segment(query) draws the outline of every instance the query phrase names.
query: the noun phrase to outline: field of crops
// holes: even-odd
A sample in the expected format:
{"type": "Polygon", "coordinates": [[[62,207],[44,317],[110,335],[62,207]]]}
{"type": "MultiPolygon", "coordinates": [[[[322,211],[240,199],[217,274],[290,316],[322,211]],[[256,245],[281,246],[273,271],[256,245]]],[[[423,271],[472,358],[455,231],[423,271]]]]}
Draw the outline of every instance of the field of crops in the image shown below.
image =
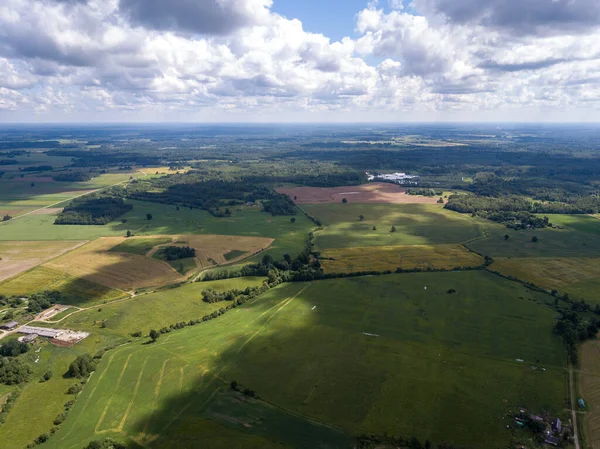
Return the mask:
{"type": "Polygon", "coordinates": [[[303,205],[303,209],[323,222],[325,229],[317,233],[315,242],[320,250],[331,248],[347,248],[375,246],[424,245],[461,243],[481,235],[480,222],[468,216],[446,210],[437,205],[411,204],[394,205],[372,204],[349,204],[303,205]],[[393,226],[396,232],[391,232],[393,226]]]}
{"type": "Polygon", "coordinates": [[[562,293],[567,293],[574,299],[583,299],[587,302],[600,303],[600,258],[566,258],[556,257],[552,258],[541,257],[539,258],[522,258],[496,259],[490,267],[491,270],[497,271],[506,276],[512,276],[532,283],[549,290],[555,289],[562,293]]]}
{"type": "MultiPolygon", "coordinates": [[[[502,419],[508,408],[522,405],[561,414],[566,390],[562,344],[550,330],[555,313],[543,304],[552,299],[485,272],[423,273],[285,284],[212,321],[167,334],[153,344],[131,343],[107,354],[62,428],[48,443],[48,447],[75,449],[99,434],[123,439],[123,434],[151,448],[177,448],[194,436],[189,423],[203,423],[206,417],[248,437],[273,437],[292,447],[352,447],[351,434],[371,432],[411,436],[442,442],[452,438],[454,442],[485,449],[506,447],[511,435],[502,419]],[[233,379],[281,408],[265,410],[265,404],[251,400],[244,402],[232,399],[227,387],[233,379]],[[432,425],[432,415],[444,417],[432,425]],[[335,428],[318,425],[322,420],[335,428]],[[281,433],[281,428],[298,430],[281,433]]],[[[129,320],[114,319],[113,333],[129,320]]],[[[80,314],[75,314],[68,325],[76,329],[80,314]]],[[[90,327],[91,311],[79,325],[90,327]]]]}
{"type": "Polygon", "coordinates": [[[482,265],[484,261],[482,257],[466,249],[462,245],[442,244],[435,245],[386,246],[382,247],[376,246],[360,248],[345,248],[327,249],[321,255],[321,265],[326,273],[346,273],[366,271],[385,271],[390,270],[394,271],[398,268],[407,269],[451,269],[459,267],[473,267],[482,265]]]}
{"type": "Polygon", "coordinates": [[[583,343],[581,351],[581,364],[578,378],[579,389],[579,393],[586,403],[586,413],[582,417],[583,421],[584,441],[583,449],[594,449],[600,446],[600,343],[594,340],[583,343]]]}

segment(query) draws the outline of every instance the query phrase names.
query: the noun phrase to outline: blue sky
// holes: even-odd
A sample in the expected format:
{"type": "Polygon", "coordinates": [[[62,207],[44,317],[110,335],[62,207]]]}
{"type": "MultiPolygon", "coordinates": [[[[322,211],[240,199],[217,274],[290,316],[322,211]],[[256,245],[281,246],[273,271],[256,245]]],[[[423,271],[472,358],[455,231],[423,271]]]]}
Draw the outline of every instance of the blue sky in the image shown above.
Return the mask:
{"type": "Polygon", "coordinates": [[[398,0],[245,0],[2,0],[0,10],[0,122],[133,121],[197,121],[332,122],[357,121],[600,121],[600,0],[404,0],[404,8],[392,7],[398,0]]]}

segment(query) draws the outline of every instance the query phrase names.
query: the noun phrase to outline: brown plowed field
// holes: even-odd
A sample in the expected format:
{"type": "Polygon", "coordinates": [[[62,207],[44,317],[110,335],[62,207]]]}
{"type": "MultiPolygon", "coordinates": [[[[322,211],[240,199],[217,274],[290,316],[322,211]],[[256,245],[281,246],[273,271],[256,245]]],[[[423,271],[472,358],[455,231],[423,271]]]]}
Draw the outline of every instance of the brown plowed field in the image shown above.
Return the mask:
{"type": "Polygon", "coordinates": [[[287,195],[298,204],[315,204],[338,203],[345,197],[349,203],[376,203],[399,204],[435,204],[439,198],[437,197],[430,197],[410,195],[406,194],[406,189],[395,184],[385,183],[371,183],[363,185],[327,188],[307,187],[277,188],[277,192],[287,195]]]}

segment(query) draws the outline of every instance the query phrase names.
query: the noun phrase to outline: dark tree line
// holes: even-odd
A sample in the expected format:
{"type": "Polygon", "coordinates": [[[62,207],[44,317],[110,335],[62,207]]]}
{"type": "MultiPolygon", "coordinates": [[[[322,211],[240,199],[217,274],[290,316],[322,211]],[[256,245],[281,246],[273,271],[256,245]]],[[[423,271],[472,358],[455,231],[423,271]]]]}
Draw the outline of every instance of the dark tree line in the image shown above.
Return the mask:
{"type": "Polygon", "coordinates": [[[74,199],[55,220],[55,224],[62,225],[76,224],[79,225],[104,225],[114,220],[125,213],[133,209],[133,205],[125,203],[122,198],[118,198],[105,196],[99,197],[88,197],[74,199]]]}
{"type": "Polygon", "coordinates": [[[159,256],[164,259],[170,261],[182,259],[195,257],[196,253],[195,249],[188,246],[181,247],[177,246],[167,246],[159,250],[159,256]]]}
{"type": "Polygon", "coordinates": [[[74,171],[68,170],[70,171],[61,172],[54,175],[53,178],[55,181],[68,182],[85,182],[90,180],[94,177],[99,175],[104,172],[104,170],[100,171],[89,170],[87,171],[80,170],[74,171]]]}
{"type": "Polygon", "coordinates": [[[400,449],[469,449],[464,446],[460,446],[448,443],[440,443],[434,446],[429,440],[422,442],[416,437],[405,438],[395,436],[367,434],[369,435],[359,435],[357,438],[357,443],[356,447],[359,449],[373,449],[379,447],[388,446],[400,449]]]}
{"type": "Polygon", "coordinates": [[[21,168],[18,170],[25,172],[49,171],[53,170],[53,166],[47,165],[41,165],[39,166],[30,166],[21,168]]]}
{"type": "Polygon", "coordinates": [[[406,193],[410,195],[417,195],[431,197],[437,196],[441,196],[443,193],[443,191],[433,189],[423,188],[411,188],[407,189],[406,193]]]}
{"type": "MultiPolygon", "coordinates": [[[[561,316],[554,327],[554,332],[562,336],[564,342],[571,361],[574,365],[578,363],[578,354],[577,345],[585,340],[596,338],[600,325],[600,320],[585,313],[593,311],[589,305],[583,302],[572,302],[570,310],[565,310],[561,311],[561,316]]],[[[593,312],[600,316],[600,307],[597,306],[593,312]]]]}

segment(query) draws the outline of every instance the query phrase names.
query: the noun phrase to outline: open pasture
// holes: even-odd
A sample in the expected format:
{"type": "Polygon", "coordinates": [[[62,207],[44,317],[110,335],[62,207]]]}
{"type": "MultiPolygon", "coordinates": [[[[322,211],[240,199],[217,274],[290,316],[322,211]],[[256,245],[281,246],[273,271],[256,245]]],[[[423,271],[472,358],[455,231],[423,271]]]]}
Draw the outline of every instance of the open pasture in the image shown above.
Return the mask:
{"type": "Polygon", "coordinates": [[[315,205],[302,206],[307,212],[321,220],[325,227],[324,231],[318,231],[315,235],[315,241],[319,250],[334,248],[346,248],[376,246],[455,244],[463,242],[481,235],[480,222],[468,216],[446,210],[438,205],[408,204],[400,205],[359,204],[347,204],[315,205]],[[391,232],[392,225],[396,228],[396,232],[391,232]],[[360,220],[360,215],[364,215],[364,220],[360,220]]]}
{"type": "Polygon", "coordinates": [[[275,189],[278,192],[287,195],[298,204],[323,204],[340,203],[344,197],[350,203],[372,203],[395,204],[435,204],[439,197],[434,197],[418,196],[406,194],[406,189],[395,184],[374,182],[367,184],[352,186],[323,188],[319,187],[283,187],[275,189]]]}
{"type": "Polygon", "coordinates": [[[369,432],[409,436],[488,449],[505,448],[512,437],[503,419],[509,407],[525,406],[533,410],[545,409],[551,413],[562,413],[566,389],[563,343],[551,332],[555,312],[545,305],[553,299],[486,272],[468,272],[407,274],[284,284],[215,320],[163,335],[155,344],[131,343],[106,354],[62,428],[47,442],[49,448],[79,449],[82,443],[103,435],[132,440],[151,448],[194,448],[196,429],[190,423],[202,423],[208,418],[244,435],[257,434],[296,447],[351,447],[352,441],[334,428],[353,434],[369,432]],[[224,397],[232,379],[278,407],[268,413],[259,411],[261,403],[232,401],[224,397]],[[286,441],[277,428],[304,429],[300,432],[285,432],[295,441],[286,441]],[[327,431],[319,422],[334,426],[327,431]]]}
{"type": "Polygon", "coordinates": [[[584,436],[584,442],[583,449],[593,449],[600,446],[600,343],[596,340],[589,340],[582,345],[581,350],[581,362],[580,370],[578,374],[579,393],[586,403],[586,413],[579,418],[583,420],[584,436]]]}
{"type": "Polygon", "coordinates": [[[564,229],[555,229],[551,228],[539,229],[514,230],[487,220],[478,220],[485,231],[486,238],[476,240],[467,244],[468,247],[482,254],[497,258],[557,257],[562,258],[597,257],[600,252],[600,220],[584,215],[562,215],[558,220],[556,215],[549,216],[551,222],[564,227],[564,229]],[[536,242],[531,241],[534,236],[539,240],[536,242]]]}
{"type": "Polygon", "coordinates": [[[106,237],[100,238],[81,247],[65,256],[55,259],[45,264],[50,269],[68,274],[70,276],[81,278],[115,289],[130,290],[137,288],[170,284],[185,280],[166,263],[135,254],[108,251],[126,239],[122,237],[106,237]]]}
{"type": "Polygon", "coordinates": [[[0,242],[0,282],[60,255],[81,245],[86,242],[76,241],[36,241],[14,242],[0,242]]]}
{"type": "Polygon", "coordinates": [[[93,282],[88,279],[78,278],[68,274],[62,270],[55,270],[44,265],[40,265],[24,273],[0,283],[0,294],[4,294],[8,296],[34,293],[46,290],[59,290],[66,296],[64,301],[68,304],[81,304],[100,303],[113,300],[125,296],[122,291],[116,290],[97,283],[93,282]]]}
{"type": "Polygon", "coordinates": [[[490,267],[491,270],[497,271],[504,275],[511,276],[527,281],[549,290],[555,289],[562,293],[567,293],[575,299],[584,299],[589,302],[596,303],[600,302],[598,295],[600,291],[600,258],[581,258],[541,257],[535,258],[524,258],[496,259],[490,267]]]}
{"type": "Polygon", "coordinates": [[[130,333],[142,331],[146,336],[151,328],[159,329],[181,321],[199,318],[223,307],[229,303],[207,303],[202,300],[202,292],[209,288],[219,291],[226,291],[234,288],[239,289],[261,285],[265,278],[257,277],[245,277],[233,279],[185,284],[179,287],[167,289],[148,294],[138,295],[130,299],[102,305],[101,310],[95,308],[78,312],[63,320],[61,326],[69,328],[74,328],[94,333],[100,332],[113,334],[128,338],[130,333]]]}
{"type": "Polygon", "coordinates": [[[327,249],[321,255],[321,265],[326,273],[347,273],[365,271],[381,271],[394,270],[398,268],[409,269],[417,268],[422,269],[452,269],[458,267],[472,267],[482,265],[484,261],[482,257],[465,249],[462,245],[454,244],[443,244],[439,245],[380,246],[357,248],[345,248],[327,249]]]}

